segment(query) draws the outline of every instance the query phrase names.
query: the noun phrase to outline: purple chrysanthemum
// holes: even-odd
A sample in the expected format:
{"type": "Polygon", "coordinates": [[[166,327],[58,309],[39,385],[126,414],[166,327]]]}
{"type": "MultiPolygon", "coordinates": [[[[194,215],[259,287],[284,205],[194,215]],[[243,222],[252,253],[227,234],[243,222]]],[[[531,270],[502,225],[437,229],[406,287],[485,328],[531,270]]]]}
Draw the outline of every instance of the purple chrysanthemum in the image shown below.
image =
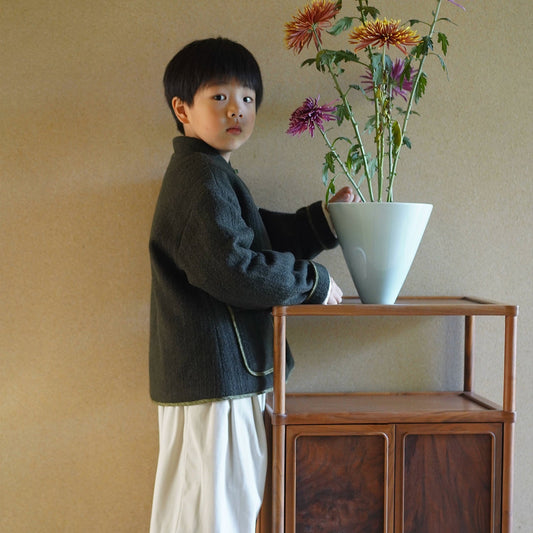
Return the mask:
{"type": "Polygon", "coordinates": [[[463,6],[453,0],[447,0],[451,3],[458,7],[463,8],[461,9],[466,10],[463,6]]]}
{"type": "MultiPolygon", "coordinates": [[[[405,76],[402,81],[402,76],[404,72],[405,62],[403,59],[396,59],[393,64],[390,76],[392,84],[392,93],[393,97],[399,96],[406,101],[409,94],[412,91],[414,78],[415,78],[418,70],[414,69],[410,72],[409,77],[405,76]]],[[[368,70],[361,78],[363,82],[363,88],[369,92],[373,92],[373,78],[371,70],[368,70]]]]}
{"type": "Polygon", "coordinates": [[[309,97],[304,101],[304,103],[293,112],[290,118],[289,127],[286,133],[295,136],[300,136],[303,132],[308,131],[313,138],[315,127],[322,131],[324,122],[336,120],[335,112],[336,108],[332,103],[320,106],[318,105],[319,95],[316,99],[309,97]]]}

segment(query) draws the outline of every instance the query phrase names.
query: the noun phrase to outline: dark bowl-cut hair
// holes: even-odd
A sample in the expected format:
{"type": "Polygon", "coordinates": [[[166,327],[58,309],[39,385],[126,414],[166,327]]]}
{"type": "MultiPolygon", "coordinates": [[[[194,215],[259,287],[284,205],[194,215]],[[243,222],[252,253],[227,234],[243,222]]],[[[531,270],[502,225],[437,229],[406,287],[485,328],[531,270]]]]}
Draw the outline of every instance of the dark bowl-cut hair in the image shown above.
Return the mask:
{"type": "Polygon", "coordinates": [[[178,130],[184,134],[183,125],[175,115],[172,108],[172,99],[177,97],[187,104],[192,105],[196,92],[212,82],[227,82],[235,79],[244,86],[254,90],[255,96],[256,110],[260,106],[263,95],[262,77],[259,66],[253,55],[242,45],[225,38],[219,37],[193,41],[180,50],[172,59],[166,67],[163,80],[166,100],[177,123],[178,130]]]}

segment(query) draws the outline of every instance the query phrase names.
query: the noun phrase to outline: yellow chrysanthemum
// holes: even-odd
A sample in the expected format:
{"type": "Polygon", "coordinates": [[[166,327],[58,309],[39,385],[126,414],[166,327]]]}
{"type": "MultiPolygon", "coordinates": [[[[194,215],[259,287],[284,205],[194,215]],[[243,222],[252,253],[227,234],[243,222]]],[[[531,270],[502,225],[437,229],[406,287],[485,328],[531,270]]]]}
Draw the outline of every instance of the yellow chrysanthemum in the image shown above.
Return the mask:
{"type": "Polygon", "coordinates": [[[299,54],[304,47],[309,45],[312,39],[317,47],[320,45],[321,31],[331,26],[332,20],[337,14],[340,8],[337,2],[324,0],[314,0],[312,3],[305,6],[304,10],[299,10],[296,16],[294,16],[291,22],[285,24],[285,43],[288,49],[293,49],[299,54]]]}
{"type": "Polygon", "coordinates": [[[401,20],[375,19],[377,20],[368,22],[352,30],[349,35],[349,42],[356,45],[354,51],[356,52],[369,46],[373,46],[381,48],[385,46],[389,47],[394,46],[400,50],[405,54],[407,53],[407,46],[412,46],[420,43],[420,38],[417,33],[409,27],[401,27],[401,20]]]}

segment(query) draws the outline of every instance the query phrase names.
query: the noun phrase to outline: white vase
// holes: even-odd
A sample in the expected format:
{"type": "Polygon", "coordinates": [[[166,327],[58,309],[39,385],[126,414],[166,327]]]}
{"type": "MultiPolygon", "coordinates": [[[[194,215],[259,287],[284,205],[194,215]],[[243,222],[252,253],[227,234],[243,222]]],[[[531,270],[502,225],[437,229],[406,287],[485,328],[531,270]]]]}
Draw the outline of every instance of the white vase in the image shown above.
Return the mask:
{"type": "Polygon", "coordinates": [[[330,203],[328,207],[350,273],[361,301],[368,304],[394,304],[410,269],[429,219],[433,206],[429,204],[389,202],[343,203],[330,203]]]}

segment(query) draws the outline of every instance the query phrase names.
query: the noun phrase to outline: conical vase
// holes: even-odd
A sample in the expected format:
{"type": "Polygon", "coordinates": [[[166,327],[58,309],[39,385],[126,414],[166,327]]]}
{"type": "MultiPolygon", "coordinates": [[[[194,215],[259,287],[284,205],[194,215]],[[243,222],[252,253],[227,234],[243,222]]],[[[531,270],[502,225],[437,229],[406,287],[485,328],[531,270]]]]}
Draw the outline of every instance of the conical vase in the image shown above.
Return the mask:
{"type": "Polygon", "coordinates": [[[350,273],[361,302],[368,304],[394,304],[409,272],[428,222],[433,207],[431,204],[388,202],[345,203],[329,203],[328,208],[350,273]]]}

